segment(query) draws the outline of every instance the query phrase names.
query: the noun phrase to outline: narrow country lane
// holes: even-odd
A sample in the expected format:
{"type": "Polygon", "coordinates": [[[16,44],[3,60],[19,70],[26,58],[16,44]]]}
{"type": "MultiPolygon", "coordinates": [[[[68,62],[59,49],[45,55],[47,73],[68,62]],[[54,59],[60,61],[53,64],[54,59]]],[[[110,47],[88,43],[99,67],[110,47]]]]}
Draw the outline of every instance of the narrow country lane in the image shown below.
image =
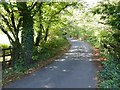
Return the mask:
{"type": "Polygon", "coordinates": [[[9,88],[96,88],[97,81],[96,78],[96,74],[98,70],[98,67],[94,61],[92,61],[92,49],[88,44],[83,41],[79,41],[74,39],[69,39],[69,40],[72,45],[69,51],[67,52],[61,57],[55,60],[56,61],[49,65],[41,69],[26,77],[22,78],[22,79],[10,84],[7,86],[4,87],[9,88]]]}

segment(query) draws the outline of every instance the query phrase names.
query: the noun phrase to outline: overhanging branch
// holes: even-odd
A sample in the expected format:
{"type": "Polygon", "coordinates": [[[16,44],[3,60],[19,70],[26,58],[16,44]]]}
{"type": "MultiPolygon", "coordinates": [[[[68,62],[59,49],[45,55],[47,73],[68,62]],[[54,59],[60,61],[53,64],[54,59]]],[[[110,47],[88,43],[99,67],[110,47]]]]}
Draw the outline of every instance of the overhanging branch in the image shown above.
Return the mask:
{"type": "Polygon", "coordinates": [[[37,2],[35,2],[30,9],[30,12],[33,8],[34,10],[34,8],[37,4],[37,2]]]}
{"type": "Polygon", "coordinates": [[[11,27],[12,26],[9,22],[5,17],[5,16],[0,13],[0,14],[2,17],[4,21],[13,35],[15,38],[15,35],[11,27]]]}

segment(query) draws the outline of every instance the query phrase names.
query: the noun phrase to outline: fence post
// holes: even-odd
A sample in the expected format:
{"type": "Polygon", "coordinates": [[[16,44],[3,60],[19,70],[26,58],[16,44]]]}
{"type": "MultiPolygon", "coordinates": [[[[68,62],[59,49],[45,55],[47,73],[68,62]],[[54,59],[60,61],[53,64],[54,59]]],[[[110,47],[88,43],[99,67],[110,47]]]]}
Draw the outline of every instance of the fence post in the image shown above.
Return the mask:
{"type": "Polygon", "coordinates": [[[6,50],[2,49],[3,55],[3,65],[2,65],[4,69],[5,67],[5,51],[6,50]]]}
{"type": "Polygon", "coordinates": [[[12,58],[13,56],[12,50],[13,50],[12,46],[9,46],[10,48],[11,60],[11,66],[14,66],[14,63],[12,58]]]}
{"type": "Polygon", "coordinates": [[[2,63],[3,69],[7,67],[13,66],[12,65],[12,58],[10,60],[8,61],[7,62],[5,57],[7,56],[11,56],[12,57],[12,48],[10,45],[9,48],[6,48],[2,49],[3,56],[2,54],[3,59],[2,63]],[[10,51],[9,54],[6,54],[7,49],[8,50],[10,51]],[[7,65],[7,63],[8,63],[8,64],[7,65]]]}

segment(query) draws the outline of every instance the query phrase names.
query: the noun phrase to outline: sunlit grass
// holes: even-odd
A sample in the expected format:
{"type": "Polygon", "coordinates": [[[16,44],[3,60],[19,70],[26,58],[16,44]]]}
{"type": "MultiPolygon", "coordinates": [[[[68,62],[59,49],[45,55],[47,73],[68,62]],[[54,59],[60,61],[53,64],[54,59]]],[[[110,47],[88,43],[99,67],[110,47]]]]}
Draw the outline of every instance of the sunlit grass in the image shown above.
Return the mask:
{"type": "Polygon", "coordinates": [[[4,61],[3,60],[2,56],[1,58],[0,56],[0,62],[4,61]]]}
{"type": "MultiPolygon", "coordinates": [[[[11,58],[11,56],[6,56],[5,59],[7,61],[9,61],[11,58]]],[[[3,60],[3,57],[0,57],[0,62],[4,61],[3,60]]]]}

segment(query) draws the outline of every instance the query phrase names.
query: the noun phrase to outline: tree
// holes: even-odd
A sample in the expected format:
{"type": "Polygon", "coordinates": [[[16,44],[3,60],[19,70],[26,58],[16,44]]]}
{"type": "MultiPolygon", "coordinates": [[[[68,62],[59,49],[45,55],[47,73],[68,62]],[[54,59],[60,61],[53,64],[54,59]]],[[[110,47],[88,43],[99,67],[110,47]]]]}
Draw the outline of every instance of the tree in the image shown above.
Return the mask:
{"type": "Polygon", "coordinates": [[[35,10],[33,10],[37,3],[37,2],[32,3],[22,2],[12,3],[10,2],[6,3],[5,2],[1,3],[0,11],[4,11],[0,13],[2,20],[0,28],[1,28],[1,29],[8,37],[12,46],[13,46],[13,53],[12,57],[13,61],[18,62],[19,62],[19,59],[23,59],[25,64],[29,64],[31,62],[32,58],[32,54],[34,39],[33,34],[34,36],[33,23],[33,17],[36,12],[33,11],[35,10]],[[19,36],[19,32],[22,31],[21,38],[19,36]],[[22,41],[19,40],[22,38],[22,41]]]}
{"type": "Polygon", "coordinates": [[[19,2],[17,4],[19,11],[20,9],[20,14],[22,17],[23,23],[22,27],[23,25],[22,36],[22,46],[23,50],[22,54],[23,52],[22,56],[23,54],[23,59],[25,63],[25,67],[26,66],[31,63],[32,59],[33,48],[34,42],[34,35],[33,37],[34,33],[33,26],[33,22],[32,9],[35,7],[36,3],[34,3],[32,7],[31,5],[29,9],[29,6],[27,6],[27,2],[19,2]]]}
{"type": "Polygon", "coordinates": [[[49,30],[51,26],[52,27],[55,22],[58,22],[56,23],[57,25],[59,21],[60,23],[59,19],[60,21],[59,17],[59,13],[60,15],[61,11],[64,11],[67,7],[76,5],[76,3],[70,3],[66,2],[68,3],[62,2],[57,3],[53,2],[45,3],[41,2],[41,4],[40,2],[37,8],[38,12],[39,11],[37,16],[36,14],[36,24],[38,24],[39,30],[37,32],[37,36],[35,45],[38,46],[40,42],[41,39],[46,42],[49,34],[49,30]],[[45,34],[42,34],[43,33],[45,34]]]}
{"type": "Polygon", "coordinates": [[[13,63],[17,62],[21,56],[21,47],[22,49],[20,42],[19,36],[18,36],[21,29],[20,30],[21,26],[22,20],[20,16],[19,17],[19,13],[16,9],[18,8],[14,5],[16,4],[10,3],[6,3],[4,2],[0,4],[0,12],[1,10],[0,14],[1,20],[0,25],[1,23],[0,28],[3,32],[4,33],[6,34],[10,42],[13,47],[13,51],[12,58],[14,61],[13,63]]]}
{"type": "Polygon", "coordinates": [[[41,3],[38,3],[37,7],[36,7],[38,11],[38,17],[36,21],[37,21],[38,27],[37,25],[38,29],[37,34],[38,34],[36,38],[36,40],[35,45],[38,46],[39,46],[40,41],[42,38],[42,33],[44,28],[42,24],[42,6],[43,2],[39,2],[41,3]]]}
{"type": "Polygon", "coordinates": [[[93,13],[95,13],[96,15],[96,13],[101,15],[101,20],[104,20],[104,22],[101,22],[99,23],[111,25],[114,31],[111,35],[113,38],[114,36],[114,41],[113,42],[109,41],[107,43],[111,48],[109,49],[113,48],[117,55],[116,55],[119,59],[120,57],[120,50],[119,52],[120,44],[120,21],[119,23],[120,19],[120,13],[119,15],[120,11],[119,7],[120,9],[120,4],[119,0],[114,1],[114,0],[109,1],[111,0],[105,0],[104,2],[100,2],[96,7],[94,7],[93,13]]]}

